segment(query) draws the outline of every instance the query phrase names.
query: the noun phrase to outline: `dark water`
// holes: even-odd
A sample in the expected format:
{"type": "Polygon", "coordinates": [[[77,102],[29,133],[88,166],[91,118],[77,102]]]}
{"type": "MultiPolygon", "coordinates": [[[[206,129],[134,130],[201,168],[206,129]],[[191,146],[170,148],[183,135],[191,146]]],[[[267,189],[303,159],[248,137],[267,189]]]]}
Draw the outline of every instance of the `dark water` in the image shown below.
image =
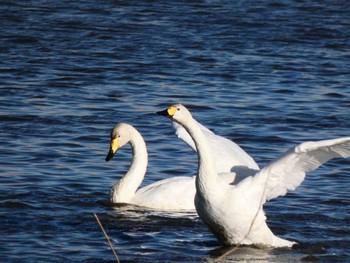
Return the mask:
{"type": "MultiPolygon", "coordinates": [[[[262,166],[296,143],[350,135],[350,5],[348,1],[132,1],[1,1],[0,6],[0,96],[0,165],[0,258],[2,262],[112,262],[114,258],[92,214],[97,213],[113,243],[122,262],[187,262],[205,262],[221,254],[220,245],[195,215],[190,213],[176,214],[141,210],[131,206],[112,207],[107,203],[110,186],[128,169],[131,152],[129,148],[120,150],[119,155],[108,164],[104,160],[108,147],[110,130],[115,123],[124,121],[134,125],[143,135],[147,143],[150,156],[148,173],[143,184],[178,175],[193,175],[196,168],[196,156],[175,137],[168,121],[153,113],[175,102],[181,102],[190,107],[196,118],[217,133],[236,141],[262,166]]],[[[345,159],[331,161],[316,171],[309,174],[303,184],[295,192],[266,204],[268,222],[274,232],[280,236],[300,243],[300,248],[267,250],[243,247],[225,260],[230,261],[238,260],[279,262],[306,261],[350,261],[350,161],[345,159]]]]}

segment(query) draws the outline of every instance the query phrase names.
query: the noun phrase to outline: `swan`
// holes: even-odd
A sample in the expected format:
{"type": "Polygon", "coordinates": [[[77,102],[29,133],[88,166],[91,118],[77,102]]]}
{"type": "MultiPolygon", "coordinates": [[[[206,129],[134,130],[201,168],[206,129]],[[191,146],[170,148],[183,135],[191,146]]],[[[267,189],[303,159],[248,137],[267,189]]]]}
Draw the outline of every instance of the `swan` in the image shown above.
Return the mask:
{"type": "Polygon", "coordinates": [[[153,209],[166,210],[195,210],[194,204],[195,188],[195,176],[178,176],[158,181],[142,188],[138,189],[144,178],[147,168],[148,160],[148,156],[145,142],[140,134],[132,125],[125,123],[119,123],[113,127],[110,136],[110,148],[105,160],[107,162],[114,156],[118,149],[124,146],[125,144],[130,143],[132,150],[133,157],[131,165],[127,173],[117,182],[114,185],[110,191],[110,201],[113,203],[126,203],[153,209]]]}
{"type": "Polygon", "coordinates": [[[283,195],[299,186],[304,179],[306,173],[315,170],[324,163],[333,158],[350,156],[350,137],[346,137],[329,140],[302,143],[294,147],[259,171],[253,176],[242,176],[242,180],[238,180],[233,184],[228,184],[219,177],[210,153],[211,149],[204,134],[194,120],[187,108],[180,104],[176,104],[156,113],[167,117],[183,126],[192,138],[197,149],[198,165],[196,180],[195,208],[200,218],[222,244],[231,246],[236,244],[257,245],[272,247],[292,247],[296,242],[283,239],[275,236],[266,224],[266,219],[263,209],[263,204],[267,201],[283,195]]]}

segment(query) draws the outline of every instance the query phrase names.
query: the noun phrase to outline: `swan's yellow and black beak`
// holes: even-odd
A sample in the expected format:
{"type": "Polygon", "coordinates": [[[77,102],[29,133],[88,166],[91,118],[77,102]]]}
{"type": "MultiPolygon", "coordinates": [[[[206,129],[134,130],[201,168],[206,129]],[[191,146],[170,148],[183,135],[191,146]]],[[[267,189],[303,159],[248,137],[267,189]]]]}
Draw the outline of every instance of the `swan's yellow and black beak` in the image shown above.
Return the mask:
{"type": "Polygon", "coordinates": [[[166,116],[164,117],[172,118],[177,110],[178,109],[174,106],[170,106],[170,108],[169,106],[166,110],[155,112],[159,115],[166,116]]]}
{"type": "Polygon", "coordinates": [[[110,148],[107,156],[106,157],[105,161],[108,162],[115,154],[119,148],[119,143],[118,138],[114,138],[116,139],[112,139],[110,143],[110,148]]]}

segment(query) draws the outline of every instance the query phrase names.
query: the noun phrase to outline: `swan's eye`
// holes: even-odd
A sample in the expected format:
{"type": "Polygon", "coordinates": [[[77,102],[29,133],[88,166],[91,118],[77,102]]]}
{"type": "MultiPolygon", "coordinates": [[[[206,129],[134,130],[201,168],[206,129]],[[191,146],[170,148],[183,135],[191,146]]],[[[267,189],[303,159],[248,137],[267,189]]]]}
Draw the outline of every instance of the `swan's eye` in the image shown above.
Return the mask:
{"type": "Polygon", "coordinates": [[[177,108],[177,111],[180,111],[180,108],[177,108]]]}

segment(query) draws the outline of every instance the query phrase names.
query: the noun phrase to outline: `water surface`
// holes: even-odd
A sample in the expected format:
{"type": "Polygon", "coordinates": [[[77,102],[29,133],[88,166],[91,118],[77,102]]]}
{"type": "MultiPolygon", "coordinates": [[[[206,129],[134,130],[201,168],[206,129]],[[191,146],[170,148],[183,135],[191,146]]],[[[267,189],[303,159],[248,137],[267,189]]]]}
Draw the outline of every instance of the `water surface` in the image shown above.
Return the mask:
{"type": "MultiPolygon", "coordinates": [[[[112,262],[114,258],[95,220],[93,213],[98,215],[113,243],[122,262],[205,262],[220,255],[223,251],[219,243],[205,227],[195,213],[169,213],[152,211],[130,206],[111,206],[108,202],[108,191],[115,181],[127,171],[132,153],[128,147],[123,148],[111,162],[105,163],[104,159],[108,151],[110,129],[118,122],[128,122],[139,130],[147,142],[149,154],[149,169],[143,185],[174,176],[196,174],[196,155],[175,137],[169,121],[154,114],[172,103],[181,102],[190,108],[196,119],[217,133],[237,142],[263,167],[287,149],[303,141],[349,136],[350,113],[350,6],[347,1],[267,1],[260,3],[241,1],[90,1],[2,1],[0,11],[1,20],[0,65],[0,161],[1,167],[0,186],[0,259],[4,262],[112,262]]],[[[269,225],[276,235],[301,243],[297,249],[260,249],[252,247],[242,247],[224,260],[229,261],[244,260],[278,262],[310,260],[347,262],[350,258],[350,204],[349,189],[350,164],[348,160],[333,160],[307,176],[302,185],[294,192],[265,205],[269,225]]]]}

